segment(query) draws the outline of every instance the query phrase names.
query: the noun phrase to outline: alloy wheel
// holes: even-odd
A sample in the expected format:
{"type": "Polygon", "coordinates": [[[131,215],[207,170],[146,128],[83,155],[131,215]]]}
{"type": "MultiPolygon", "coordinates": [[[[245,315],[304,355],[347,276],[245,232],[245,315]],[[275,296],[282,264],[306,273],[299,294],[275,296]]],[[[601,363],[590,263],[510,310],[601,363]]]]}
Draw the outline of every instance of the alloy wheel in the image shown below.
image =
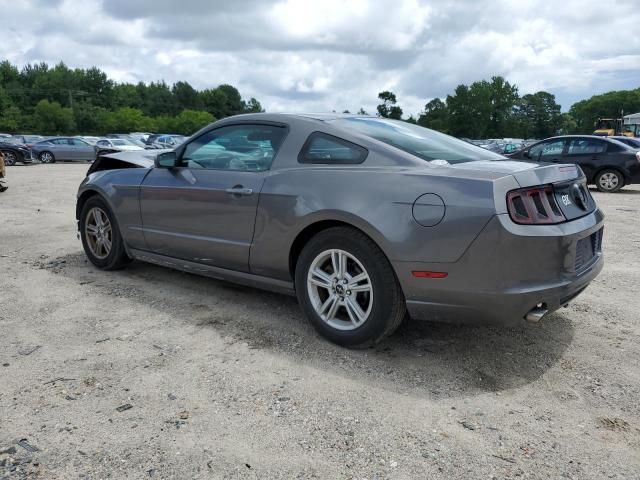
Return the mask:
{"type": "Polygon", "coordinates": [[[42,152],[44,153],[40,154],[40,161],[43,163],[52,163],[53,157],[53,156],[51,153],[47,152],[42,152]]]}
{"type": "Polygon", "coordinates": [[[366,322],[372,310],[374,298],[371,278],[361,262],[354,256],[348,252],[338,249],[332,249],[321,252],[312,262],[307,273],[307,291],[313,307],[320,318],[332,327],[339,330],[353,330],[358,328],[366,322]]]}
{"type": "Polygon", "coordinates": [[[4,159],[7,166],[14,166],[17,160],[15,153],[11,152],[3,152],[4,159]]]}
{"type": "Polygon", "coordinates": [[[617,174],[610,172],[608,172],[601,175],[599,179],[599,183],[602,188],[606,190],[613,190],[619,185],[619,179],[617,174]]]}
{"type": "Polygon", "coordinates": [[[93,255],[100,260],[107,258],[111,251],[113,240],[113,233],[110,221],[105,211],[98,207],[93,207],[87,214],[85,220],[85,235],[87,244],[93,255]]]}

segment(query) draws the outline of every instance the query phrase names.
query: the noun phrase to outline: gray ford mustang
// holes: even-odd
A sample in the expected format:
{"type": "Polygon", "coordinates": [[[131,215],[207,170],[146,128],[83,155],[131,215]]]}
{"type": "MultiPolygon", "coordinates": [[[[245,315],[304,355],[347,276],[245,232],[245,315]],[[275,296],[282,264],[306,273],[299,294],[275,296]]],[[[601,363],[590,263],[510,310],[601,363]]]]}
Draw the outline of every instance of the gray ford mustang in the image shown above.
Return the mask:
{"type": "Polygon", "coordinates": [[[512,324],[527,320],[533,322],[564,305],[581,293],[604,266],[601,250],[603,217],[586,187],[584,174],[577,166],[515,161],[451,137],[400,121],[363,116],[327,115],[249,114],[227,118],[202,129],[173,151],[119,152],[98,157],[79,188],[77,206],[78,231],[88,259],[100,269],[117,269],[135,259],[256,287],[297,295],[300,305],[315,328],[329,340],[345,346],[369,345],[392,333],[405,316],[440,321],[504,322],[512,324]]]}

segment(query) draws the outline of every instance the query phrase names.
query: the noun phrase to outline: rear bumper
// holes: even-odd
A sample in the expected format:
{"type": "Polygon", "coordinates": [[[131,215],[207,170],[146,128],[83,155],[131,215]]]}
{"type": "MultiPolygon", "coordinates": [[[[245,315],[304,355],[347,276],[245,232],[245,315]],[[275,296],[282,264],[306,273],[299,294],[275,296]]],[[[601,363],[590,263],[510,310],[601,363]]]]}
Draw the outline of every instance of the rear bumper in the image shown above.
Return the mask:
{"type": "Polygon", "coordinates": [[[395,262],[394,267],[404,291],[408,310],[412,318],[455,323],[504,324],[512,325],[523,322],[525,315],[541,303],[550,313],[565,305],[582,292],[603,268],[604,262],[599,243],[595,249],[595,254],[587,261],[576,262],[576,252],[579,240],[588,239],[603,228],[603,214],[598,209],[590,215],[565,224],[550,226],[522,226],[513,224],[506,215],[497,215],[487,225],[459,260],[454,263],[395,262]],[[415,278],[411,272],[416,270],[443,271],[449,275],[441,279],[415,278]]]}

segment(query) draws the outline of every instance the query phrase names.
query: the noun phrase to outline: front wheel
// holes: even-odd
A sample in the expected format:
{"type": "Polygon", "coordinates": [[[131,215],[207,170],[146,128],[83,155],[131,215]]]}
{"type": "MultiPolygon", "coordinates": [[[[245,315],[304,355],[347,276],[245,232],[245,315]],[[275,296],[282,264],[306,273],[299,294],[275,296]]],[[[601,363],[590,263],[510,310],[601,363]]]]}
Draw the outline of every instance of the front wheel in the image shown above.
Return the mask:
{"type": "Polygon", "coordinates": [[[376,343],[395,331],[402,321],[406,312],[405,300],[390,263],[380,249],[369,237],[354,229],[346,227],[335,227],[321,232],[311,239],[303,249],[296,266],[295,281],[299,303],[313,326],[322,336],[339,345],[350,347],[365,347],[376,343]]]}
{"type": "Polygon", "coordinates": [[[88,258],[96,267],[105,270],[113,270],[121,268],[131,261],[126,253],[124,245],[115,217],[106,203],[100,196],[94,196],[87,200],[82,209],[79,226],[83,247],[88,258]]]}
{"type": "Polygon", "coordinates": [[[15,153],[10,151],[3,151],[5,152],[0,152],[4,158],[5,165],[7,166],[11,166],[15,165],[17,161],[17,157],[15,153]]]}
{"type": "Polygon", "coordinates": [[[56,159],[51,152],[43,152],[39,155],[38,156],[38,161],[39,159],[41,163],[55,163],[56,159]]]}
{"type": "Polygon", "coordinates": [[[599,191],[604,192],[613,193],[619,191],[624,185],[624,178],[619,171],[608,169],[610,170],[604,170],[596,175],[596,185],[599,191]]]}

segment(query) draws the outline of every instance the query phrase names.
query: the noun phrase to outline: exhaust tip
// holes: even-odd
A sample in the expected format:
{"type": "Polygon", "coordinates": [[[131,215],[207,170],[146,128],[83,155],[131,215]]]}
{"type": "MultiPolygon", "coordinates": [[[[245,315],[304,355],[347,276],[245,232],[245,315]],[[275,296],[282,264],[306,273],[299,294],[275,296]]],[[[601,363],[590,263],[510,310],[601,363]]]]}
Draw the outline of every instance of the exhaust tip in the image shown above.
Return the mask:
{"type": "Polygon", "coordinates": [[[544,308],[547,306],[544,304],[539,304],[528,312],[524,317],[526,321],[533,323],[537,323],[548,313],[548,309],[544,308]]]}

